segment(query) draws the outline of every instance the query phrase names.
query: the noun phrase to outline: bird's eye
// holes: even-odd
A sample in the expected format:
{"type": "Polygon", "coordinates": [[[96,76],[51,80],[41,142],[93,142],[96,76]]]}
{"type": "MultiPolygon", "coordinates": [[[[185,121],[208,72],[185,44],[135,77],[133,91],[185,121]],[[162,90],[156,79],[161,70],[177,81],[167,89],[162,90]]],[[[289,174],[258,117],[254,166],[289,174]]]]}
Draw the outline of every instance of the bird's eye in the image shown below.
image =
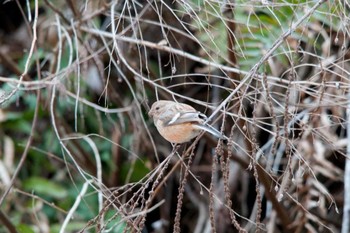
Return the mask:
{"type": "Polygon", "coordinates": [[[156,107],[155,109],[157,112],[160,108],[161,107],[156,107]]]}

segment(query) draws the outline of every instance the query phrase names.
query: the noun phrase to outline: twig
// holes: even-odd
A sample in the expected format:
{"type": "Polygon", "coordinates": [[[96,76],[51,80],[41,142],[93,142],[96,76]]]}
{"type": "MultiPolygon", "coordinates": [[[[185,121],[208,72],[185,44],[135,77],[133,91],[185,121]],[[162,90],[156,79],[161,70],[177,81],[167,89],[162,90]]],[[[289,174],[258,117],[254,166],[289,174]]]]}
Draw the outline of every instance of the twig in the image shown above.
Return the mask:
{"type": "MultiPolygon", "coordinates": [[[[0,61],[1,59],[2,64],[15,74],[19,76],[22,74],[22,71],[18,68],[16,63],[11,59],[9,55],[5,54],[0,47],[0,61]]],[[[23,78],[23,80],[29,81],[31,80],[28,74],[25,74],[23,78]]]]}
{"type": "Polygon", "coordinates": [[[8,229],[10,233],[17,233],[17,231],[15,227],[8,218],[3,212],[3,211],[0,210],[0,222],[2,222],[7,229],[8,229]]]}
{"type": "Polygon", "coordinates": [[[18,90],[25,76],[28,72],[31,58],[32,58],[34,50],[36,46],[37,36],[37,30],[38,12],[38,0],[35,0],[35,13],[34,17],[32,30],[33,34],[32,42],[31,45],[27,60],[25,64],[24,72],[22,74],[19,79],[19,81],[17,85],[10,93],[10,94],[2,99],[0,99],[0,105],[11,98],[18,90]]]}
{"type": "Polygon", "coordinates": [[[248,73],[245,78],[241,81],[239,85],[237,85],[236,89],[230,93],[230,94],[216,109],[212,114],[208,117],[207,122],[211,120],[229,101],[233,98],[240,88],[241,88],[255,75],[258,70],[258,69],[264,62],[268,60],[273,53],[284,41],[287,37],[291,35],[304,20],[308,17],[320,6],[325,2],[328,0],[320,0],[306,13],[295,23],[285,32],[280,36],[266,53],[253,67],[248,73]]]}
{"type": "MultiPolygon", "coordinates": [[[[2,195],[0,199],[0,207],[11,189],[17,176],[23,165],[26,159],[30,146],[31,146],[34,135],[36,128],[40,103],[40,91],[38,91],[36,102],[36,106],[35,109],[34,114],[31,131],[26,145],[20,160],[14,173],[12,177],[9,185],[6,189],[4,193],[2,195]]],[[[30,54],[26,63],[25,70],[20,79],[21,80],[23,79],[28,70],[30,60],[36,45],[36,24],[38,16],[38,1],[36,0],[35,3],[35,14],[33,28],[33,35],[32,44],[30,52],[30,54]]],[[[20,83],[19,83],[17,87],[11,92],[9,96],[5,97],[0,104],[11,97],[18,90],[20,83]]]]}
{"type": "MultiPolygon", "coordinates": [[[[344,180],[344,198],[343,215],[342,228],[341,232],[344,233],[348,233],[350,230],[350,194],[349,196],[350,190],[350,158],[349,160],[350,152],[350,109],[350,103],[349,101],[347,112],[347,142],[348,140],[347,147],[347,156],[345,157],[346,163],[345,161],[344,180]]],[[[350,92],[348,95],[348,99],[350,100],[350,92]]]]}
{"type": "Polygon", "coordinates": [[[70,24],[70,21],[64,16],[62,12],[53,5],[50,1],[46,0],[44,0],[45,4],[61,17],[64,22],[68,25],[70,24]]]}
{"type": "Polygon", "coordinates": [[[73,216],[74,212],[75,212],[88,189],[89,185],[90,185],[91,181],[86,181],[83,185],[80,192],[75,201],[72,207],[66,216],[66,217],[61,227],[60,232],[61,233],[65,232],[65,230],[70,220],[73,216]]]}

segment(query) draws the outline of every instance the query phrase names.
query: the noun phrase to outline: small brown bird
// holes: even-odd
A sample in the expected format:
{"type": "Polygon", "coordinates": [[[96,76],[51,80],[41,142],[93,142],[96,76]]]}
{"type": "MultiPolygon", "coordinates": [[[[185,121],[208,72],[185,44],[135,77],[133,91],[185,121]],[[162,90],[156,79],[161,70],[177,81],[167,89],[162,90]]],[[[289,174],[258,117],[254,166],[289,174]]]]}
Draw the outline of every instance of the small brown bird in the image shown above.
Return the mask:
{"type": "Polygon", "coordinates": [[[205,121],[207,118],[204,114],[197,111],[191,106],[186,104],[179,103],[172,101],[163,100],[159,100],[153,104],[149,112],[149,116],[153,118],[155,126],[163,138],[172,143],[182,143],[187,142],[199,135],[203,130],[208,132],[219,138],[225,138],[221,133],[211,126],[205,123],[205,121]]]}

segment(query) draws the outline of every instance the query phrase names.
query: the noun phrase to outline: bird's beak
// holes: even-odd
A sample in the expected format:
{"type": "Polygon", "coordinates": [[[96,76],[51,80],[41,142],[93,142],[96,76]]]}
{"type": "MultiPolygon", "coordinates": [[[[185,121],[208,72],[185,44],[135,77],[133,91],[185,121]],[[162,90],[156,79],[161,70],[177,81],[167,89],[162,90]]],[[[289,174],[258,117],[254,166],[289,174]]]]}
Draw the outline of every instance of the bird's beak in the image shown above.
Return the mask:
{"type": "Polygon", "coordinates": [[[153,111],[151,109],[148,113],[149,116],[152,117],[153,117],[153,111]]]}

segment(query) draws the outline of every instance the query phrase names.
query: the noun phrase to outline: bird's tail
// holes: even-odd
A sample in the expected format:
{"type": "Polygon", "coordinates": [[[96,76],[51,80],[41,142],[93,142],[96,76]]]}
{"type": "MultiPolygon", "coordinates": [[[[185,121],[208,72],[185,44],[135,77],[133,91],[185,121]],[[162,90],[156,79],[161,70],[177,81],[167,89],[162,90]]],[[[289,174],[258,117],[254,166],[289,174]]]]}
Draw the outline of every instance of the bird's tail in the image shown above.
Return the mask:
{"type": "Polygon", "coordinates": [[[204,125],[200,124],[195,124],[195,127],[198,129],[203,130],[209,133],[218,138],[228,140],[228,137],[224,135],[219,131],[212,126],[208,124],[204,125]]]}

